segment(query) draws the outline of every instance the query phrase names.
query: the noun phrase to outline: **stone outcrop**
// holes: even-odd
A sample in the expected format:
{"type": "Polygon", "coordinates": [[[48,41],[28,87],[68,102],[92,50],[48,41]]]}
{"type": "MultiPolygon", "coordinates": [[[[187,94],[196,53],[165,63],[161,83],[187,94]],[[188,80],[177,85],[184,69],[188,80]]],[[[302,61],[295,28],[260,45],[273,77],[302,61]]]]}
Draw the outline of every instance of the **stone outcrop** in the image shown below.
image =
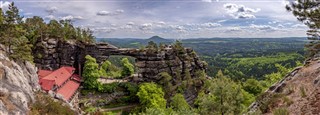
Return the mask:
{"type": "Polygon", "coordinates": [[[39,69],[55,70],[62,66],[74,66],[78,67],[79,61],[84,62],[84,48],[80,45],[74,41],[63,42],[56,39],[50,38],[51,39],[47,38],[39,42],[38,40],[38,42],[34,51],[34,57],[35,57],[34,61],[39,69]]]}
{"type": "Polygon", "coordinates": [[[194,53],[192,49],[184,49],[187,51],[182,54],[178,54],[169,46],[160,51],[150,53],[148,50],[125,48],[120,49],[110,44],[106,43],[88,44],[72,42],[72,41],[65,42],[59,41],[55,39],[51,39],[47,38],[42,41],[39,41],[34,51],[35,57],[35,62],[37,66],[42,69],[46,69],[53,70],[58,68],[62,66],[72,66],[78,69],[81,68],[85,61],[85,55],[90,55],[95,58],[96,58],[98,63],[102,63],[103,61],[107,60],[110,55],[121,55],[134,57],[136,60],[135,66],[136,66],[138,71],[137,73],[139,78],[136,78],[137,81],[150,81],[159,80],[157,75],[162,72],[166,72],[174,76],[184,74],[185,71],[189,71],[192,77],[197,70],[204,70],[206,69],[205,65],[194,53]]]}
{"type": "Polygon", "coordinates": [[[96,58],[98,63],[100,64],[106,60],[112,55],[117,55],[130,56],[135,58],[135,66],[137,70],[136,74],[134,76],[130,81],[139,83],[144,82],[159,82],[162,78],[159,73],[165,72],[169,73],[174,78],[170,81],[174,87],[172,88],[177,88],[183,85],[182,80],[192,79],[194,87],[189,87],[185,90],[184,95],[190,104],[197,96],[199,88],[204,84],[196,74],[199,71],[206,71],[206,64],[202,61],[199,58],[191,48],[185,48],[182,52],[173,48],[169,45],[162,48],[156,51],[148,49],[118,48],[110,44],[106,43],[87,44],[74,42],[71,41],[65,42],[50,38],[48,38],[38,42],[34,51],[35,57],[35,62],[38,67],[42,69],[46,69],[53,70],[58,68],[62,66],[72,66],[76,68],[81,71],[81,67],[83,67],[85,61],[84,57],[87,55],[91,55],[92,57],[96,58]],[[184,78],[188,73],[189,78],[184,78]]]}
{"type": "Polygon", "coordinates": [[[320,69],[320,62],[319,58],[313,58],[309,60],[308,59],[304,66],[298,67],[284,77],[283,79],[276,83],[267,90],[266,90],[262,96],[257,99],[257,101],[252,104],[249,108],[249,114],[263,109],[266,115],[271,114],[273,110],[280,108],[284,108],[288,111],[290,115],[293,114],[302,115],[300,114],[313,115],[318,115],[320,112],[320,84],[320,75],[319,77],[320,69]],[[271,100],[278,100],[270,104],[271,100]],[[274,95],[278,95],[278,97],[274,97],[274,95]]]}
{"type": "Polygon", "coordinates": [[[34,65],[28,62],[21,63],[17,63],[13,61],[9,60],[9,59],[6,55],[3,50],[0,49],[0,115],[15,114],[21,115],[26,114],[29,110],[28,106],[29,107],[31,103],[35,101],[35,97],[34,96],[35,92],[39,90],[40,88],[38,81],[37,70],[34,65]]]}

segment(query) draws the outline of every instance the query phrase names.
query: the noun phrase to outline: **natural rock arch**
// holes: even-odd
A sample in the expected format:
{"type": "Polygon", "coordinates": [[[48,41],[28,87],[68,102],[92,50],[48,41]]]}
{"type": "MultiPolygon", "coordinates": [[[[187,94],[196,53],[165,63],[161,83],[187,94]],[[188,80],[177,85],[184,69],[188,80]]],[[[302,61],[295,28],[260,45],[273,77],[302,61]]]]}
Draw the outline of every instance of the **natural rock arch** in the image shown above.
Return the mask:
{"type": "Polygon", "coordinates": [[[118,48],[110,44],[106,43],[102,43],[88,44],[80,43],[73,41],[61,41],[52,38],[48,38],[38,42],[34,51],[35,57],[35,62],[37,66],[41,69],[56,69],[62,66],[73,66],[80,71],[85,61],[84,57],[87,55],[91,55],[92,57],[96,58],[98,63],[101,63],[109,58],[110,55],[117,55],[130,56],[136,58],[135,65],[138,69],[137,73],[140,77],[135,80],[142,81],[152,81],[160,79],[156,76],[162,72],[166,72],[173,76],[180,75],[184,73],[184,71],[189,71],[192,77],[197,70],[205,70],[206,68],[204,63],[200,60],[198,56],[194,54],[192,49],[186,48],[185,54],[180,54],[188,57],[187,59],[181,58],[174,52],[171,46],[167,46],[164,50],[154,53],[150,53],[146,50],[137,49],[131,48],[118,48]]]}

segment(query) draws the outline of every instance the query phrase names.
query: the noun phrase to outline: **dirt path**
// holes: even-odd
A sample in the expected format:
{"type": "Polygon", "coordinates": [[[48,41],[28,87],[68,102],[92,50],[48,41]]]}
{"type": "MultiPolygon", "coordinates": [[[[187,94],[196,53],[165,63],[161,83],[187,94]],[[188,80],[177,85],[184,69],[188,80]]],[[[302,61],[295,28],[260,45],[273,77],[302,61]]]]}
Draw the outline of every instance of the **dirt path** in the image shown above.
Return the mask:
{"type": "Polygon", "coordinates": [[[137,106],[137,104],[133,104],[135,105],[120,106],[121,107],[108,108],[102,109],[104,108],[100,108],[100,111],[111,111],[120,110],[124,110],[132,108],[137,106]]]}
{"type": "Polygon", "coordinates": [[[118,83],[124,82],[128,82],[128,80],[118,79],[109,79],[101,78],[97,80],[103,84],[109,84],[115,82],[120,82],[118,83]]]}

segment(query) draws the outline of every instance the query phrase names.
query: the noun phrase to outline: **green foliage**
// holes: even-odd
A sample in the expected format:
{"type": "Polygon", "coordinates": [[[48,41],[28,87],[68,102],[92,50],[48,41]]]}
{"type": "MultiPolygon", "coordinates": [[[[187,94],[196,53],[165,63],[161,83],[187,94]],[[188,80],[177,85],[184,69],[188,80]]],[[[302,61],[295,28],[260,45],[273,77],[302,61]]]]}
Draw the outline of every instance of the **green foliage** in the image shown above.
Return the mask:
{"type": "Polygon", "coordinates": [[[247,103],[244,99],[248,99],[248,97],[243,97],[249,95],[244,95],[240,85],[234,82],[229,78],[225,77],[222,73],[220,75],[215,78],[206,82],[205,87],[207,94],[202,93],[198,95],[197,102],[196,100],[198,107],[199,105],[200,114],[241,114],[244,110],[247,103]]]}
{"type": "Polygon", "coordinates": [[[285,108],[280,108],[276,109],[272,112],[273,114],[274,115],[289,115],[289,111],[285,108]]]}
{"type": "Polygon", "coordinates": [[[302,98],[303,96],[303,98],[307,96],[306,93],[305,88],[303,87],[298,88],[300,89],[300,94],[302,98]]]}
{"type": "Polygon", "coordinates": [[[279,102],[283,99],[284,95],[282,94],[265,93],[264,93],[260,95],[259,95],[256,100],[259,104],[260,105],[259,108],[262,113],[266,113],[273,109],[277,104],[279,102]]]}
{"type": "Polygon", "coordinates": [[[243,89],[249,93],[254,95],[256,96],[262,92],[263,88],[263,87],[260,83],[260,82],[255,79],[247,79],[245,83],[244,81],[243,88],[243,89]]]}
{"type": "Polygon", "coordinates": [[[172,90],[173,90],[173,86],[171,82],[172,78],[172,77],[169,73],[165,72],[160,72],[162,73],[159,73],[160,78],[161,76],[161,80],[159,82],[160,86],[161,84],[163,88],[165,93],[167,94],[171,94],[172,90]]]}
{"type": "Polygon", "coordinates": [[[147,47],[146,45],[147,51],[147,53],[152,53],[150,54],[154,53],[157,53],[159,49],[156,43],[152,41],[149,41],[147,47]]]}
{"type": "Polygon", "coordinates": [[[164,98],[164,92],[163,92],[161,87],[158,86],[154,83],[144,83],[140,85],[139,88],[137,95],[139,97],[140,103],[141,104],[143,108],[150,108],[165,109],[166,105],[166,100],[164,98]]]}
{"type": "Polygon", "coordinates": [[[98,110],[94,107],[91,106],[87,107],[84,111],[88,114],[92,114],[96,112],[98,110]]]}
{"type": "Polygon", "coordinates": [[[66,105],[63,105],[63,102],[53,100],[50,96],[46,94],[45,94],[40,93],[36,94],[36,99],[35,103],[33,103],[30,107],[30,113],[27,114],[36,115],[41,115],[45,114],[50,115],[72,115],[76,114],[75,112],[66,105]]]}
{"type": "Polygon", "coordinates": [[[287,105],[285,106],[289,106],[294,103],[291,99],[286,96],[284,97],[283,98],[283,102],[287,105]]]}
{"type": "Polygon", "coordinates": [[[153,108],[147,108],[146,111],[143,112],[138,114],[139,115],[198,115],[195,111],[191,110],[175,111],[170,108],[165,109],[153,108]]]}
{"type": "Polygon", "coordinates": [[[260,80],[265,78],[263,78],[264,75],[279,72],[285,73],[283,69],[287,68],[296,67],[297,65],[296,60],[299,59],[304,59],[302,58],[304,57],[299,54],[295,53],[291,54],[287,54],[279,53],[280,54],[269,56],[258,57],[250,58],[225,58],[225,60],[230,60],[227,62],[229,66],[225,69],[229,71],[228,72],[227,75],[234,79],[239,80],[243,79],[241,78],[248,79],[249,77],[253,77],[260,80]],[[280,65],[285,65],[283,66],[280,65]]]}
{"type": "Polygon", "coordinates": [[[264,87],[267,88],[271,86],[275,83],[277,82],[286,76],[286,74],[288,74],[291,69],[289,68],[284,68],[286,67],[279,65],[281,64],[275,64],[276,68],[277,68],[278,72],[265,75],[265,80],[261,81],[264,87]]]}
{"type": "Polygon", "coordinates": [[[33,47],[39,39],[41,40],[46,37],[65,38],[59,40],[68,40],[72,39],[83,42],[94,42],[94,37],[92,36],[92,32],[88,29],[74,28],[71,21],[60,21],[60,24],[58,21],[52,20],[47,25],[41,17],[37,16],[30,18],[26,18],[26,20],[22,21],[23,17],[20,16],[19,9],[15,5],[13,1],[9,6],[7,11],[4,13],[2,9],[0,9],[0,44],[4,45],[7,49],[6,51],[9,57],[17,61],[28,61],[33,62],[33,55],[32,53],[33,47]]]}
{"type": "Polygon", "coordinates": [[[318,53],[320,48],[319,47],[319,31],[320,27],[319,17],[318,17],[320,14],[319,10],[320,8],[319,1],[315,0],[297,0],[294,2],[292,2],[286,6],[287,10],[293,13],[294,16],[300,21],[309,27],[309,29],[307,32],[308,38],[312,41],[306,46],[309,52],[308,52],[310,57],[318,53]]]}
{"type": "Polygon", "coordinates": [[[98,89],[99,92],[108,93],[112,93],[116,91],[119,86],[119,83],[117,82],[112,82],[114,83],[106,84],[99,84],[98,89]]]}
{"type": "Polygon", "coordinates": [[[122,76],[129,76],[133,75],[134,71],[134,66],[129,62],[128,58],[124,58],[121,60],[122,68],[123,66],[122,70],[123,69],[121,73],[122,76]]]}
{"type": "Polygon", "coordinates": [[[172,102],[170,104],[171,108],[173,108],[173,110],[178,111],[190,110],[191,108],[190,106],[186,101],[183,95],[179,93],[177,94],[172,98],[172,102]]]}
{"type": "Polygon", "coordinates": [[[178,55],[178,56],[185,53],[186,52],[184,47],[183,46],[181,41],[177,40],[175,41],[177,42],[173,43],[173,49],[178,55]]]}
{"type": "Polygon", "coordinates": [[[121,78],[121,70],[110,62],[110,61],[107,60],[103,63],[102,64],[99,71],[100,71],[100,75],[104,77],[111,78],[121,78]]]}
{"type": "Polygon", "coordinates": [[[99,70],[99,66],[96,62],[96,59],[92,57],[89,55],[88,54],[85,58],[86,60],[83,71],[82,76],[84,80],[84,83],[83,84],[84,88],[89,89],[94,89],[99,87],[99,82],[96,80],[100,77],[99,70]]]}

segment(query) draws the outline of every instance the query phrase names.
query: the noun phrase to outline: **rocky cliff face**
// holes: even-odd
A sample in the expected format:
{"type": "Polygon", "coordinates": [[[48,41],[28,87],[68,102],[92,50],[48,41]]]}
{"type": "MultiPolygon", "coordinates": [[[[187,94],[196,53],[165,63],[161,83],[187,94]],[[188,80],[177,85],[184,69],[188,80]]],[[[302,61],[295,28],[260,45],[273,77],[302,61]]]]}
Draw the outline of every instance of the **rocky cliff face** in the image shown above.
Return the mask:
{"type": "Polygon", "coordinates": [[[80,45],[82,44],[78,44],[73,41],[63,42],[53,38],[46,38],[41,41],[37,42],[35,50],[33,51],[34,55],[34,61],[39,69],[53,70],[57,69],[61,66],[73,66],[78,67],[78,64],[80,60],[82,64],[85,60],[84,59],[84,48],[80,45]]]}
{"type": "Polygon", "coordinates": [[[320,112],[320,62],[319,58],[314,58],[306,62],[308,62],[305,66],[296,68],[291,72],[282,80],[275,84],[266,91],[261,97],[257,99],[257,102],[253,103],[250,108],[250,112],[258,111],[262,111],[262,113],[267,115],[271,114],[275,111],[280,108],[285,109],[291,114],[300,115],[306,114],[304,115],[318,115],[320,112]]]}
{"type": "Polygon", "coordinates": [[[34,93],[40,89],[40,87],[38,83],[37,70],[34,65],[28,62],[22,63],[17,63],[9,59],[4,52],[0,46],[0,115],[15,114],[25,114],[29,111],[28,107],[31,103],[35,101],[34,93]]]}

